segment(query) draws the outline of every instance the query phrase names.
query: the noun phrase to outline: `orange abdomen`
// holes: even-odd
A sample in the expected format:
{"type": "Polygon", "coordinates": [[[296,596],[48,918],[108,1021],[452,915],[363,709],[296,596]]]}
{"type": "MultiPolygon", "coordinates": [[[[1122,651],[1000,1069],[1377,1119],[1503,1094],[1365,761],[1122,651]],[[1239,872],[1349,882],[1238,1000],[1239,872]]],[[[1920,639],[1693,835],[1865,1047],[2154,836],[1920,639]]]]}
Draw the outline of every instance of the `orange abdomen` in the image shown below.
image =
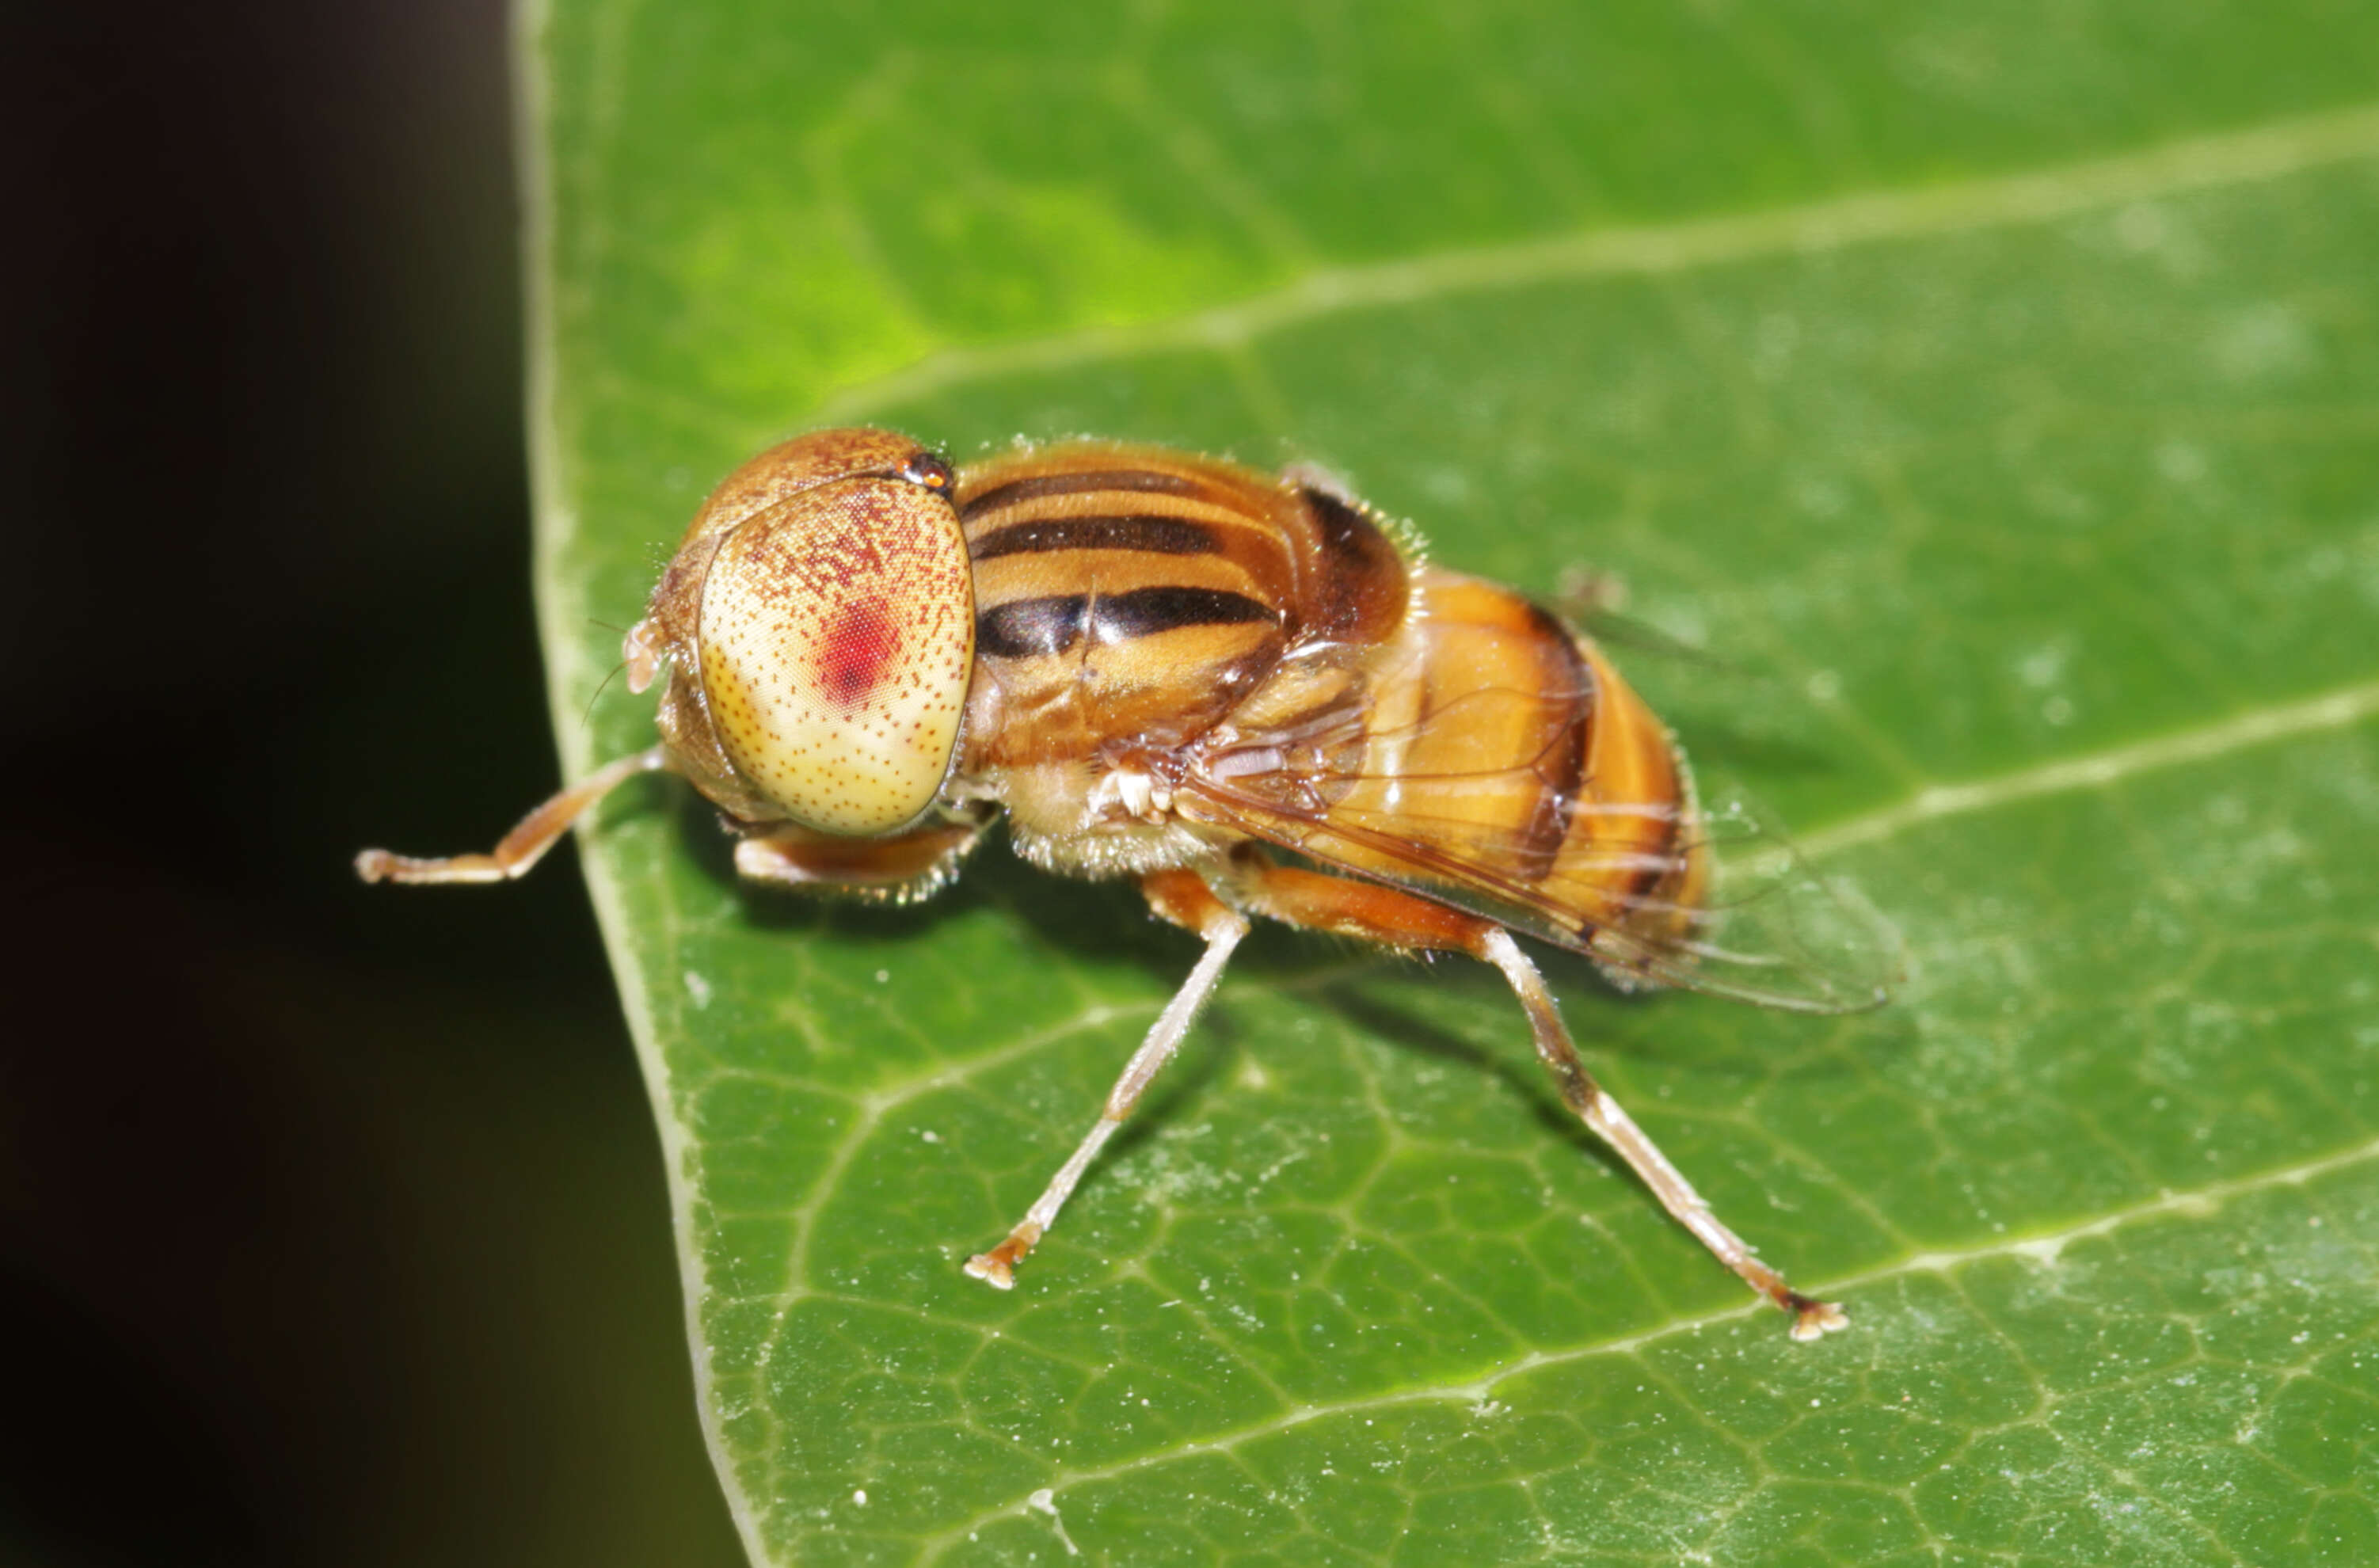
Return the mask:
{"type": "Polygon", "coordinates": [[[1579,936],[1613,924],[1656,939],[1683,934],[1704,881],[1704,853],[1695,845],[1689,780],[1668,730],[1591,644],[1525,597],[1479,580],[1431,569],[1419,573],[1412,625],[1371,671],[1368,742],[1352,787],[1332,803],[1331,820],[1391,825],[1401,853],[1325,833],[1331,860],[1477,908],[1481,882],[1498,885],[1557,912],[1549,934],[1579,936]],[[1463,875],[1429,876],[1431,862],[1460,868],[1463,875]]]}

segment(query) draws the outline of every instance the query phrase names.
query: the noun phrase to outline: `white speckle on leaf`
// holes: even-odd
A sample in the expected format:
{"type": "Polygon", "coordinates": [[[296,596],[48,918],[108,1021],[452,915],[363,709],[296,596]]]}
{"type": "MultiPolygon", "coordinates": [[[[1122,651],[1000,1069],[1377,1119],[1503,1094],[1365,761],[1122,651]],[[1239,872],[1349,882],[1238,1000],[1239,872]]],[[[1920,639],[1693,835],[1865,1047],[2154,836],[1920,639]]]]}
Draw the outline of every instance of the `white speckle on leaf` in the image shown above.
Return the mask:
{"type": "Polygon", "coordinates": [[[2203,478],[2210,469],[2208,460],[2203,450],[2192,443],[2169,439],[2158,445],[2155,456],[2157,472],[2163,477],[2175,483],[2191,483],[2203,478]]]}
{"type": "Polygon", "coordinates": [[[1451,505],[1461,504],[1469,499],[1472,488],[1471,477],[1461,468],[1451,466],[1433,466],[1421,477],[1421,485],[1431,499],[1451,505]]]}
{"type": "Polygon", "coordinates": [[[712,1002],[714,993],[711,984],[702,974],[689,970],[682,975],[682,983],[696,1010],[706,1009],[712,1002]]]}
{"type": "Polygon", "coordinates": [[[2236,312],[2216,325],[2208,344],[2208,356],[2218,371],[2235,380],[2266,380],[2300,376],[2318,367],[2321,356],[2315,333],[2298,312],[2280,303],[2266,300],[2236,312]]]}
{"type": "Polygon", "coordinates": [[[1050,1519],[1059,1540],[1069,1557],[1080,1555],[1079,1549],[1067,1533],[1054,1498],[1054,1489],[1044,1488],[1032,1492],[1027,1499],[1028,1505],[1044,1514],[1050,1519]]]}
{"type": "Polygon", "coordinates": [[[888,970],[880,969],[875,971],[874,978],[876,983],[881,984],[888,983],[890,977],[888,970]]]}
{"type": "Polygon", "coordinates": [[[855,1505],[865,1506],[868,1501],[868,1497],[864,1489],[856,1489],[852,1494],[852,1502],[855,1505]]]}
{"type": "Polygon", "coordinates": [[[2065,1242],[2064,1237],[2046,1236],[2014,1243],[2011,1251],[2030,1257],[2045,1267],[2054,1267],[2059,1263],[2065,1242]]]}
{"type": "Polygon", "coordinates": [[[2121,211],[2115,220],[2116,237],[2126,248],[2142,253],[2156,250],[2168,243],[2171,236],[2171,226],[2165,213],[2160,208],[2149,203],[2136,203],[2121,211]]]}
{"type": "Polygon", "coordinates": [[[1842,514],[1847,504],[1842,488],[1830,481],[1811,478],[1793,484],[1792,497],[1793,503],[1805,513],[1820,517],[1833,517],[1842,514]]]}
{"type": "Polygon", "coordinates": [[[2062,682],[2075,650],[2070,639],[2059,636],[2020,655],[2016,662],[2016,674],[2023,683],[2034,688],[2046,689],[2062,682]]]}

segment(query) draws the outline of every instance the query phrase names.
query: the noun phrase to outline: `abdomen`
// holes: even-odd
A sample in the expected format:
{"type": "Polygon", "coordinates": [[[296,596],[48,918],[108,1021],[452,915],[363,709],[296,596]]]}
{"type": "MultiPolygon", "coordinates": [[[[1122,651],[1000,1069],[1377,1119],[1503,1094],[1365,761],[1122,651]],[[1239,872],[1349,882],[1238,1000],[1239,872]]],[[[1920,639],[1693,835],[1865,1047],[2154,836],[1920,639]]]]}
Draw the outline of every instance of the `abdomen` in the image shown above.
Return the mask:
{"type": "Polygon", "coordinates": [[[1666,730],[1591,644],[1521,596],[1479,580],[1429,569],[1419,574],[1410,623],[1362,669],[1362,688],[1322,766],[1232,778],[1207,791],[1225,810],[1200,812],[1202,820],[1232,820],[1316,860],[1412,888],[1564,945],[1581,947],[1596,930],[1617,926],[1657,944],[1690,930],[1707,874],[1707,853],[1697,843],[1688,776],[1666,730]]]}
{"type": "Polygon", "coordinates": [[[1418,838],[1478,855],[1497,879],[1535,890],[1573,917],[1579,934],[1602,926],[1674,925],[1657,907],[1688,906],[1699,894],[1704,865],[1695,843],[1689,782],[1669,731],[1591,643],[1521,595],[1476,579],[1432,572],[1422,578],[1417,629],[1425,651],[1374,694],[1373,762],[1383,773],[1400,776],[1400,810],[1418,838]]]}

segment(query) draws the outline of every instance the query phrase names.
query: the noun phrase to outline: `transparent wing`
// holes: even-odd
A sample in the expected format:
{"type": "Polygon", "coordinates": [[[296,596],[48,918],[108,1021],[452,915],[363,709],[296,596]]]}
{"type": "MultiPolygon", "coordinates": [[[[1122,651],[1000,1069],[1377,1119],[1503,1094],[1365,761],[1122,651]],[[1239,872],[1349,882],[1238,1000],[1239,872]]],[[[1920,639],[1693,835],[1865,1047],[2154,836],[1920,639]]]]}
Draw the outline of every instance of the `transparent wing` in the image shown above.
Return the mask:
{"type": "Polygon", "coordinates": [[[1664,939],[1648,936],[1636,924],[1601,928],[1586,936],[1584,946],[1621,984],[1635,980],[1684,987],[1768,1006],[1813,1013],[1849,1013],[1881,1005],[1902,976],[1902,954],[1898,934],[1850,880],[1827,874],[1803,856],[1778,827],[1736,798],[1697,813],[1697,834],[1711,851],[1711,887],[1699,915],[1681,935],[1664,939]]]}
{"type": "MultiPolygon", "coordinates": [[[[1523,832],[1486,826],[1495,805],[1548,787],[1544,758],[1520,766],[1373,777],[1345,766],[1356,754],[1397,755],[1394,735],[1365,734],[1360,715],[1340,715],[1338,744],[1325,729],[1268,739],[1252,750],[1335,755],[1341,766],[1304,773],[1235,767],[1227,755],[1176,790],[1177,809],[1337,869],[1406,888],[1594,959],[1618,985],[1674,985],[1775,1007],[1815,1013],[1854,1012],[1883,1002],[1901,968],[1897,935],[1854,887],[1815,870],[1773,824],[1731,791],[1709,809],[1677,802],[1572,801],[1571,814],[1608,816],[1622,847],[1568,850],[1548,860],[1523,832]],[[1632,891],[1677,885],[1698,855],[1700,887],[1681,900],[1632,891]]],[[[1490,694],[1496,705],[1566,699],[1503,690],[1490,694]]],[[[1463,717],[1450,710],[1431,716],[1441,726],[1463,717]]]]}

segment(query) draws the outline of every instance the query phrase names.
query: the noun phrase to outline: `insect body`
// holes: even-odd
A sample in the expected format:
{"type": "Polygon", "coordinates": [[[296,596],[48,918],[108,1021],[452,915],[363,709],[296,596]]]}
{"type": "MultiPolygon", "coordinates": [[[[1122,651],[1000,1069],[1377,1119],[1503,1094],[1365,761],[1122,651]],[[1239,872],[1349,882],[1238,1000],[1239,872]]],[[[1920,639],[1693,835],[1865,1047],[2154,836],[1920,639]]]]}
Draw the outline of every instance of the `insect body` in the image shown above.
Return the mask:
{"type": "Polygon", "coordinates": [[[491,853],[421,862],[368,850],[356,862],[366,880],[487,881],[520,874],[602,793],[642,770],[682,773],[729,816],[739,873],[760,881],[910,899],[936,891],[998,814],[1025,858],[1061,874],[1136,878],[1154,913],[1202,936],[1207,948],[1115,1086],[1091,1130],[1010,1236],[966,1267],[1003,1289],[1211,995],[1252,915],[1414,950],[1459,950],[1495,965],[1513,987],[1565,1104],[1627,1161],[1674,1216],[1810,1339],[1846,1321],[1761,1263],[1587,1071],[1517,932],[1590,956],[1619,984],[1678,983],[1816,1011],[1869,1006],[1877,992],[1711,939],[1709,833],[1671,737],[1591,643],[1509,590],[1423,564],[1371,511],[1316,473],[1271,477],[1224,461],[1153,448],[1077,441],[994,456],[957,471],[905,437],[865,429],[803,436],[760,455],[726,480],[695,518],[625,645],[631,688],[642,691],[666,668],[658,747],[620,760],[538,808],[491,853]]]}

